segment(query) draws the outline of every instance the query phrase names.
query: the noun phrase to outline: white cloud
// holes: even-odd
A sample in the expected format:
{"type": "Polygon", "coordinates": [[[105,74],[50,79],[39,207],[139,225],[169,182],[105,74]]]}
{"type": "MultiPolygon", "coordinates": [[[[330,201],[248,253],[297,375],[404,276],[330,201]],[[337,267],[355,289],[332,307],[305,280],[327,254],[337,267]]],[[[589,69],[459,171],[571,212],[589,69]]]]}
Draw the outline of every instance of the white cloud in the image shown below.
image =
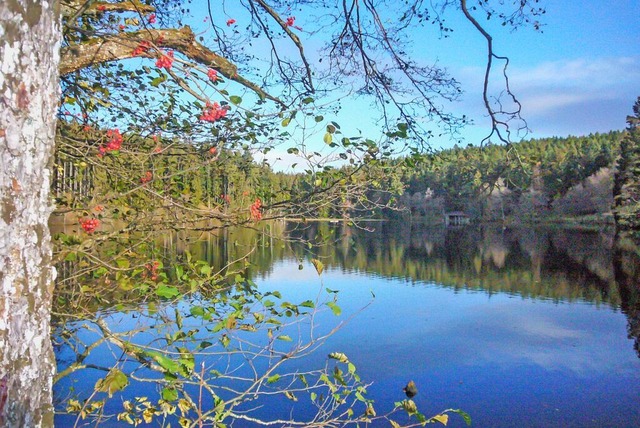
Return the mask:
{"type": "MultiPolygon", "coordinates": [[[[586,135],[593,132],[604,132],[625,127],[625,118],[630,113],[633,103],[640,94],[640,57],[614,57],[590,59],[582,58],[560,61],[543,62],[531,67],[519,67],[512,64],[508,71],[511,89],[522,105],[522,114],[534,132],[530,137],[575,135],[586,135]]],[[[476,120],[479,128],[486,128],[488,124],[481,98],[482,78],[484,71],[476,68],[468,68],[463,70],[460,76],[468,91],[465,97],[464,106],[465,112],[476,120]]],[[[496,64],[491,87],[496,95],[502,90],[499,65],[496,64]]],[[[507,101],[503,95],[502,100],[507,101]]]]}
{"type": "Polygon", "coordinates": [[[530,69],[514,68],[511,74],[512,81],[525,87],[550,87],[554,86],[569,87],[606,87],[637,81],[640,74],[638,58],[628,57],[602,58],[592,60],[583,58],[564,61],[545,62],[530,69]]]}
{"type": "Polygon", "coordinates": [[[530,69],[515,68],[511,74],[512,87],[523,103],[525,111],[531,115],[542,115],[552,113],[560,109],[591,104],[593,108],[597,108],[598,101],[611,101],[621,98],[628,98],[630,91],[634,93],[640,92],[640,58],[622,57],[624,58],[603,58],[594,60],[578,59],[564,62],[558,61],[540,64],[530,69]]]}

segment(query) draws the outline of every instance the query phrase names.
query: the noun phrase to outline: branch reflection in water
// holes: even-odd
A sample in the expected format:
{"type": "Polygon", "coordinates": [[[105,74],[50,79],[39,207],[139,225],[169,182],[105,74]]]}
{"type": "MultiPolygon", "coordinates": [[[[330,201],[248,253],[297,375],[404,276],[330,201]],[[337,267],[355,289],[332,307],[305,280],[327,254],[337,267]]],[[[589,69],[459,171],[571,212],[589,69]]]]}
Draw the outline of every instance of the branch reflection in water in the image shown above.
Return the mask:
{"type": "MultiPolygon", "coordinates": [[[[60,425],[75,421],[78,412],[101,414],[104,422],[149,417],[160,414],[159,406],[175,406],[175,415],[194,413],[204,418],[205,410],[227,405],[226,421],[245,426],[252,419],[289,421],[306,420],[322,411],[344,422],[348,416],[338,400],[326,401],[333,391],[322,376],[329,372],[331,384],[355,393],[368,391],[356,411],[386,414],[405,398],[402,388],[413,378],[421,391],[414,399],[423,414],[432,415],[453,406],[471,413],[475,426],[626,425],[640,423],[640,413],[633,402],[640,391],[640,362],[637,357],[640,306],[636,284],[640,283],[637,254],[629,247],[613,247],[613,236],[606,232],[580,232],[560,229],[432,228],[396,223],[371,223],[371,233],[344,223],[263,223],[262,230],[224,229],[217,234],[168,236],[150,246],[162,263],[161,274],[168,278],[165,300],[110,285],[89,301],[69,281],[59,290],[56,344],[59,378],[56,387],[60,425]],[[197,284],[180,283],[194,278],[169,267],[191,265],[201,281],[197,284]],[[173,285],[198,289],[176,301],[171,294],[173,285]],[[336,350],[347,357],[347,363],[326,358],[336,350]],[[111,394],[118,398],[101,407],[102,399],[111,394]],[[188,383],[172,382],[179,376],[192,378],[188,383]],[[318,276],[318,260],[325,271],[318,276]]],[[[372,425],[389,426],[384,419],[373,419],[372,425]]],[[[452,418],[450,425],[464,424],[462,418],[452,418]]],[[[105,286],[97,279],[92,286],[105,286]]]]}

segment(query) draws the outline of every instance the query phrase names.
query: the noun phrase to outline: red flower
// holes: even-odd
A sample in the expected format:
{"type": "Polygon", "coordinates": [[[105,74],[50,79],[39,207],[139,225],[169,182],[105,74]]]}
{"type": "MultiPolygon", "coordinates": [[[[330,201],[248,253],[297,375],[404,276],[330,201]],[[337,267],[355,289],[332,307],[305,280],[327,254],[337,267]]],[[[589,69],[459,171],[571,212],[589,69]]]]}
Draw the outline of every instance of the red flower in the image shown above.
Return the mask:
{"type": "Polygon", "coordinates": [[[147,171],[144,176],[140,178],[140,180],[141,184],[145,184],[149,182],[153,179],[153,175],[151,171],[147,171]]]}
{"type": "Polygon", "coordinates": [[[120,31],[122,31],[126,28],[125,25],[120,24],[118,28],[119,28],[120,31]]]}
{"type": "Polygon", "coordinates": [[[215,146],[213,148],[212,146],[209,150],[209,153],[213,155],[216,155],[214,154],[218,151],[217,150],[215,146]]]}
{"type": "Polygon", "coordinates": [[[255,202],[250,206],[250,213],[251,219],[255,220],[253,221],[258,221],[262,219],[262,203],[260,199],[256,198],[255,202]]]}
{"type": "Polygon", "coordinates": [[[163,54],[157,59],[156,64],[156,66],[160,68],[165,68],[168,70],[170,69],[174,60],[174,56],[173,51],[169,51],[165,54],[163,54]]]}
{"type": "Polygon", "coordinates": [[[84,218],[79,221],[79,222],[81,226],[85,231],[85,232],[90,234],[94,232],[100,224],[100,220],[93,218],[84,218]]]}
{"type": "Polygon", "coordinates": [[[133,57],[134,56],[138,56],[148,51],[151,47],[151,43],[148,41],[142,41],[132,52],[133,57]]]}
{"type": "Polygon", "coordinates": [[[153,24],[156,23],[156,15],[157,14],[153,13],[148,16],[147,20],[149,24],[153,24]]]}
{"type": "Polygon", "coordinates": [[[207,73],[208,78],[213,82],[216,82],[218,79],[217,71],[213,69],[209,69],[207,73]]]}
{"type": "Polygon", "coordinates": [[[295,17],[291,16],[286,19],[286,26],[291,27],[292,27],[298,30],[302,30],[302,28],[298,26],[295,25],[295,17]]]}
{"type": "Polygon", "coordinates": [[[97,10],[102,12],[106,10],[106,6],[104,5],[99,5],[97,8],[97,10]]]}
{"type": "Polygon", "coordinates": [[[148,272],[144,272],[142,276],[146,278],[148,276],[151,280],[156,281],[158,277],[158,275],[157,271],[160,265],[161,264],[157,261],[153,261],[152,263],[147,263],[145,266],[148,272]]]}
{"type": "Polygon", "coordinates": [[[226,116],[227,112],[226,108],[222,107],[215,101],[213,104],[208,101],[202,114],[199,119],[203,121],[214,122],[226,116]]]}
{"type": "Polygon", "coordinates": [[[233,19],[228,19],[226,23],[228,27],[229,26],[230,26],[236,23],[236,20],[232,18],[233,19]]]}
{"type": "Polygon", "coordinates": [[[96,212],[100,212],[104,211],[104,206],[102,205],[96,205],[94,208],[94,209],[96,212]]]}
{"type": "Polygon", "coordinates": [[[158,146],[153,149],[153,153],[158,154],[156,153],[161,153],[162,151],[162,146],[158,146]]]}

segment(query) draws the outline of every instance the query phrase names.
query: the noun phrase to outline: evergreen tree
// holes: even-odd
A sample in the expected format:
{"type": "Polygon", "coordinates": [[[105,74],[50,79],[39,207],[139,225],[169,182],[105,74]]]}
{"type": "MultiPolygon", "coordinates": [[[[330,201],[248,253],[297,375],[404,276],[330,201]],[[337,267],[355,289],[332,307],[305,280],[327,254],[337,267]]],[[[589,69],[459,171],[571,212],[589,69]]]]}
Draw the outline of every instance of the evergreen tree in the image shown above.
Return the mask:
{"type": "Polygon", "coordinates": [[[614,198],[614,214],[618,231],[632,231],[636,236],[640,236],[640,114],[640,96],[633,107],[634,116],[627,117],[628,131],[620,146],[620,157],[618,161],[613,190],[614,198]]]}

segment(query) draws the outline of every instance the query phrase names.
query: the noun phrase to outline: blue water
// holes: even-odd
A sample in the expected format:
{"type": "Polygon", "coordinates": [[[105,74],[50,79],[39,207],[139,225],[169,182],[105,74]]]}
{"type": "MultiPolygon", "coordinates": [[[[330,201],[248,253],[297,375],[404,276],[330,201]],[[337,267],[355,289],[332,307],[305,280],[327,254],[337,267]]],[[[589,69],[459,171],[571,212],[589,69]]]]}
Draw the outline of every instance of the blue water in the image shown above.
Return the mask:
{"type": "MultiPolygon", "coordinates": [[[[480,269],[484,286],[447,285],[408,274],[383,275],[354,268],[351,262],[338,263],[327,258],[324,272],[319,276],[309,258],[285,256],[272,260],[251,275],[261,293],[280,291],[284,302],[318,301],[320,310],[313,318],[313,334],[322,335],[341,327],[314,352],[304,358],[287,361],[282,373],[324,368],[329,352],[343,352],[356,367],[380,416],[406,397],[401,389],[412,379],[420,390],[413,399],[422,413],[430,417],[449,407],[466,411],[476,427],[640,427],[640,359],[628,332],[637,303],[625,301],[607,270],[602,281],[585,266],[607,266],[611,259],[606,253],[597,264],[589,249],[593,240],[586,236],[583,249],[570,245],[565,254],[558,242],[579,242],[563,234],[556,245],[545,246],[545,239],[536,238],[535,252],[529,240],[505,239],[505,247],[491,254],[507,254],[506,258],[484,258],[480,269]],[[527,269],[535,270],[529,282],[548,288],[546,295],[487,281],[511,281],[515,276],[488,275],[493,272],[503,273],[510,269],[528,279],[527,269]],[[335,294],[325,289],[336,290],[339,317],[323,304],[335,294]],[[598,292],[601,282],[611,285],[598,292]],[[502,293],[487,290],[516,290],[502,293]]],[[[189,300],[162,303],[120,311],[110,308],[102,313],[113,331],[145,330],[129,336],[137,344],[161,347],[165,336],[174,333],[159,320],[174,318],[176,309],[183,314],[184,330],[195,330],[193,343],[217,342],[223,332],[212,332],[210,323],[189,315],[191,305],[208,305],[203,296],[192,296],[189,300]]],[[[429,270],[421,265],[428,257],[445,261],[437,265],[477,284],[470,257],[452,260],[438,255],[438,245],[450,252],[451,244],[436,244],[429,257],[422,250],[423,240],[418,240],[419,247],[406,247],[399,258],[410,269],[429,270]]],[[[279,395],[260,403],[247,402],[252,416],[268,419],[287,419],[292,415],[301,420],[310,420],[315,409],[302,398],[296,403],[279,395]]],[[[73,396],[83,400],[91,396],[95,384],[106,372],[89,368],[63,378],[54,388],[58,412],[64,410],[66,397],[73,396]]],[[[196,357],[196,371],[204,361],[208,368],[231,367],[239,377],[252,369],[240,358],[217,353],[221,348],[213,346],[196,357]]],[[[109,414],[121,411],[123,400],[141,396],[157,397],[159,388],[152,383],[134,381],[106,403],[109,414]]],[[[101,345],[84,362],[109,369],[123,354],[116,345],[101,345]]],[[[309,319],[282,329],[293,341],[277,343],[283,352],[308,339],[311,326],[309,319]]],[[[81,322],[69,324],[79,329],[71,344],[91,344],[101,334],[80,327],[81,322]]],[[[162,378],[159,374],[126,361],[119,368],[141,378],[162,378]]],[[[68,346],[57,347],[58,368],[63,369],[76,357],[68,346]]],[[[67,427],[86,422],[62,413],[56,416],[56,426],[67,427]]],[[[239,338],[250,340],[261,346],[268,342],[266,334],[237,333],[239,338]]],[[[128,426],[126,422],[102,418],[100,426],[128,426]]],[[[451,415],[448,426],[466,426],[460,416],[451,415]]],[[[254,426],[243,420],[226,420],[227,425],[238,427],[254,426]]],[[[381,260],[380,252],[367,251],[370,260],[381,260]]],[[[361,257],[365,248],[378,248],[371,242],[354,253],[361,257]]],[[[472,253],[483,246],[472,244],[465,247],[472,253]]],[[[380,420],[370,426],[390,426],[388,421],[380,420]]],[[[409,422],[401,411],[395,420],[409,422]]],[[[211,400],[204,399],[203,407],[212,406],[211,400]]],[[[264,363],[255,362],[256,369],[264,369],[264,363]]],[[[219,387],[234,386],[221,380],[219,387]]]]}
{"type": "MultiPolygon", "coordinates": [[[[433,415],[446,408],[460,408],[471,415],[474,427],[546,427],[550,426],[601,427],[640,427],[640,360],[633,350],[633,342],[627,338],[627,321],[625,315],[608,307],[583,302],[565,303],[528,299],[506,294],[490,294],[480,291],[457,291],[430,283],[410,282],[336,270],[323,273],[322,284],[340,290],[343,318],[355,313],[375,296],[372,302],[331,339],[326,349],[343,351],[356,365],[362,377],[374,381],[369,391],[382,410],[403,399],[402,387],[411,379],[418,385],[419,393],[414,400],[424,415],[433,415]]],[[[295,263],[282,262],[275,265],[273,273],[265,278],[263,287],[283,290],[292,300],[308,298],[316,293],[319,281],[311,265],[299,272],[295,263]]],[[[450,426],[463,426],[462,420],[452,417],[450,426]]]]}

